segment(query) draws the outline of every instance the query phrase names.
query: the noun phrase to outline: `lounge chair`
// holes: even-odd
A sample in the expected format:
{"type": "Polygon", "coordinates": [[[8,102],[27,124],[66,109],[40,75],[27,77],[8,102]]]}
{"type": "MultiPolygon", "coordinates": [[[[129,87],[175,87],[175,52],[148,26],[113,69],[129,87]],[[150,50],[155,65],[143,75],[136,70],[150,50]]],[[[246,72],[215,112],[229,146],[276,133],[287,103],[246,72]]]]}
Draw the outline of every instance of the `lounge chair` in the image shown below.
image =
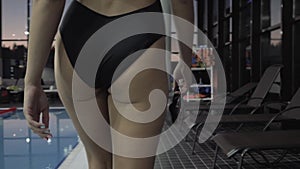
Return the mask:
{"type": "MultiPolygon", "coordinates": [[[[280,75],[280,72],[283,67],[283,65],[272,65],[266,69],[263,75],[260,80],[251,96],[244,99],[238,103],[236,104],[231,104],[232,102],[228,102],[231,103],[225,105],[225,109],[227,109],[231,110],[229,114],[233,114],[236,109],[243,108],[259,108],[261,105],[272,86],[275,82],[276,78],[280,75]]],[[[187,102],[186,109],[184,110],[195,110],[198,108],[199,111],[206,111],[210,109],[218,109],[219,107],[220,106],[213,107],[209,105],[200,105],[199,107],[199,102],[187,102]]],[[[232,97],[228,97],[229,101],[231,101],[232,97]]],[[[250,86],[250,87],[254,87],[256,86],[251,86],[252,85],[254,84],[250,84],[250,86]]],[[[250,88],[250,91],[252,89],[254,88],[250,88]]]]}
{"type": "MultiPolygon", "coordinates": [[[[223,96],[217,96],[213,99],[216,101],[218,101],[218,99],[226,97],[226,104],[232,104],[237,101],[237,100],[242,98],[243,99],[247,97],[248,96],[247,94],[251,93],[253,89],[257,86],[257,83],[253,82],[249,82],[236,90],[230,93],[227,93],[226,96],[222,95],[223,96]]],[[[174,123],[176,120],[180,107],[179,105],[175,105],[179,103],[178,99],[180,98],[179,88],[178,90],[175,90],[176,92],[173,97],[172,102],[168,107],[169,107],[169,110],[172,116],[172,122],[174,123]]],[[[202,106],[201,109],[202,110],[206,108],[208,110],[210,106],[209,103],[203,106],[207,106],[205,108],[201,105],[202,106]]]]}
{"type": "MultiPolygon", "coordinates": [[[[225,106],[225,110],[230,110],[230,112],[226,115],[241,114],[253,114],[258,111],[262,108],[262,104],[267,94],[271,88],[274,82],[279,75],[281,70],[283,66],[281,65],[272,65],[266,69],[250,98],[246,98],[240,102],[236,104],[226,104],[225,106]]],[[[196,133],[194,137],[192,151],[194,155],[195,146],[198,141],[198,139],[199,131],[206,122],[206,119],[208,115],[206,106],[204,109],[202,105],[201,105],[199,109],[200,112],[193,127],[194,128],[196,129],[196,133]]],[[[219,108],[217,107],[209,107],[212,109],[216,108],[217,109],[219,108]]],[[[241,118],[244,116],[240,117],[241,118]]]]}
{"type": "MultiPolygon", "coordinates": [[[[257,85],[257,83],[251,82],[246,84],[234,91],[230,93],[227,93],[226,96],[218,96],[213,99],[217,101],[217,100],[223,98],[221,97],[226,97],[226,104],[232,104],[236,102],[237,102],[238,99],[244,99],[248,97],[249,95],[257,85]]],[[[209,103],[207,104],[202,106],[201,104],[201,109],[202,111],[206,108],[208,111],[210,106],[209,103]],[[204,108],[203,106],[204,106],[206,107],[204,108]]],[[[198,123],[196,123],[190,128],[194,128],[198,123]]],[[[186,139],[187,141],[187,136],[186,139]]]]}
{"type": "MultiPolygon", "coordinates": [[[[244,158],[247,153],[253,158],[255,162],[266,165],[269,167],[281,161],[288,152],[290,150],[300,148],[300,130],[289,130],[271,131],[267,131],[272,123],[284,120],[291,122],[296,122],[294,121],[300,120],[300,89],[298,89],[291,102],[284,110],[270,118],[267,124],[262,131],[250,132],[243,133],[239,132],[227,133],[220,133],[215,135],[211,140],[216,143],[216,148],[214,160],[213,165],[213,169],[215,166],[219,149],[220,149],[226,154],[228,158],[233,158],[239,154],[240,154],[238,166],[238,169],[242,168],[244,158]],[[274,149],[281,149],[286,150],[282,155],[282,156],[272,162],[271,162],[263,155],[262,151],[267,150],[271,150],[274,149]],[[265,161],[265,163],[262,163],[255,159],[252,153],[256,153],[262,157],[265,161]]],[[[253,115],[253,120],[257,116],[253,115]]]]}
{"type": "MultiPolygon", "coordinates": [[[[257,85],[257,83],[253,82],[249,82],[251,83],[248,83],[244,85],[236,90],[230,93],[227,93],[226,98],[226,104],[230,104],[235,102],[238,99],[244,97],[246,97],[246,94],[252,93],[251,92],[257,85]]],[[[225,97],[223,96],[216,96],[215,98],[216,102],[220,97],[225,97]]]]}
{"type": "MultiPolygon", "coordinates": [[[[281,115],[283,113],[281,112],[280,112],[274,116],[274,114],[267,113],[259,114],[253,114],[256,112],[252,112],[252,114],[246,114],[239,115],[241,114],[227,115],[223,115],[221,119],[221,123],[248,123],[267,122],[271,119],[275,117],[276,117],[273,122],[280,121],[288,120],[292,119],[290,117],[281,115]]],[[[299,88],[294,95],[291,100],[287,105],[287,107],[282,111],[287,110],[288,110],[293,107],[297,107],[300,106],[300,88],[299,88]]],[[[268,105],[268,103],[267,103],[264,105],[268,105]]],[[[275,104],[273,103],[271,102],[271,104],[275,104]]],[[[285,103],[284,103],[282,104],[287,104],[285,103]]]]}

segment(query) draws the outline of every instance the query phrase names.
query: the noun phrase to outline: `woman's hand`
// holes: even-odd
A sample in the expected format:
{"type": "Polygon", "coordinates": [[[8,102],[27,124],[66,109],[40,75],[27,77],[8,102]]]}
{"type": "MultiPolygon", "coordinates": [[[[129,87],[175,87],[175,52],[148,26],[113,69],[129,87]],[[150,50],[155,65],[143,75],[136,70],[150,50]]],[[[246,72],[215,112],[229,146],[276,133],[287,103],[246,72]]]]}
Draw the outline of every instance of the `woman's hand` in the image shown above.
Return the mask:
{"type": "Polygon", "coordinates": [[[187,92],[189,88],[192,83],[193,74],[192,73],[190,67],[183,62],[184,61],[179,61],[179,62],[175,68],[173,73],[173,77],[176,82],[177,82],[181,93],[185,93],[187,92]]]}
{"type": "Polygon", "coordinates": [[[49,124],[49,108],[48,101],[46,95],[42,89],[41,86],[29,85],[25,85],[24,96],[24,109],[23,109],[25,117],[28,123],[29,128],[35,133],[46,140],[47,140],[52,137],[52,133],[51,135],[49,128],[48,130],[49,124]],[[40,122],[40,118],[42,114],[42,122],[40,122]]]}

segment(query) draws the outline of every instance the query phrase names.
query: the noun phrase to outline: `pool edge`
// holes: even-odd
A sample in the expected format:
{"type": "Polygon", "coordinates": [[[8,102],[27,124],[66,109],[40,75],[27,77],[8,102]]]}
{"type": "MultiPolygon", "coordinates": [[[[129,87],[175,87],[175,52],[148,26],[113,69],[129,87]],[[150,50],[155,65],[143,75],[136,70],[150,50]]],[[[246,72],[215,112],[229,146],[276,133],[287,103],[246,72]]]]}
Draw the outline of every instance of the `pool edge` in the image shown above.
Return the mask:
{"type": "Polygon", "coordinates": [[[82,169],[86,168],[87,169],[88,167],[85,150],[80,140],[78,143],[68,156],[58,165],[57,169],[71,169],[69,168],[76,169],[82,169]]]}

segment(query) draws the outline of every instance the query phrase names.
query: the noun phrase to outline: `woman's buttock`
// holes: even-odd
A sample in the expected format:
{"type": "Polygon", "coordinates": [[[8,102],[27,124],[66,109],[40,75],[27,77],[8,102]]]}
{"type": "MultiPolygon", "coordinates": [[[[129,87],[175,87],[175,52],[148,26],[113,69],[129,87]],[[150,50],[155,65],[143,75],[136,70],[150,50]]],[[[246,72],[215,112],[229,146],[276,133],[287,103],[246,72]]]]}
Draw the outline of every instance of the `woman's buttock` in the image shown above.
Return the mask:
{"type": "Polygon", "coordinates": [[[64,45],[61,38],[60,32],[58,32],[55,39],[56,39],[55,44],[55,75],[56,79],[64,90],[63,91],[65,96],[69,96],[71,100],[72,92],[72,83],[70,83],[72,80],[73,72],[73,68],[70,62],[66,53],[64,45]]]}
{"type": "MultiPolygon", "coordinates": [[[[80,97],[80,98],[73,95],[72,94],[73,76],[78,76],[78,75],[71,64],[62,40],[60,32],[58,32],[56,36],[55,47],[55,75],[58,87],[60,89],[59,92],[60,96],[62,96],[64,101],[72,102],[73,98],[74,99],[78,101],[83,100],[88,100],[95,97],[94,91],[97,95],[97,91],[104,90],[102,89],[96,89],[89,87],[89,91],[91,91],[92,92],[87,92],[87,90],[86,90],[76,94],[81,96],[80,97]]],[[[82,83],[84,83],[83,80],[82,83]]],[[[84,86],[87,87],[89,86],[84,86]]]]}

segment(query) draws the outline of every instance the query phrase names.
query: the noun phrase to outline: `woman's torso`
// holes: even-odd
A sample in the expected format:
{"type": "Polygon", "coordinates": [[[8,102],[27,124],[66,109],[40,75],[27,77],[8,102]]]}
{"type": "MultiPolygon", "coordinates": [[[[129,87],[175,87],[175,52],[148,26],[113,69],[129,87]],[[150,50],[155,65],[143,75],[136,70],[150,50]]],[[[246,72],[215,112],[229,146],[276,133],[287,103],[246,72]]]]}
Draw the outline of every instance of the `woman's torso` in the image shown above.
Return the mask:
{"type": "Polygon", "coordinates": [[[78,0],[78,2],[82,3],[82,4],[91,9],[94,11],[106,16],[113,16],[123,14],[142,8],[150,5],[156,1],[157,0],[78,0]]]}

